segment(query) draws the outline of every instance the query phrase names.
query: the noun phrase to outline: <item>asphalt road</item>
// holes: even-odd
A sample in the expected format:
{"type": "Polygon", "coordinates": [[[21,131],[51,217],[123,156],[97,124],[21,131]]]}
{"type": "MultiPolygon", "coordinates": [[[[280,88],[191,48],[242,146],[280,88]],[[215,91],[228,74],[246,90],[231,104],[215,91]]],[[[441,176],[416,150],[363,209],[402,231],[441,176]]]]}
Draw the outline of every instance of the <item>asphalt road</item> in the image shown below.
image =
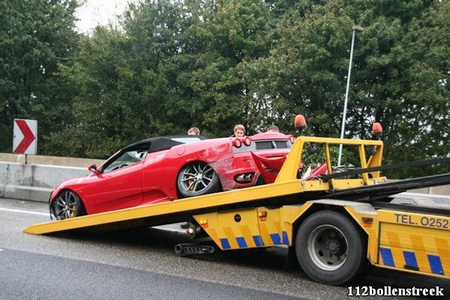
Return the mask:
{"type": "MultiPolygon", "coordinates": [[[[175,225],[96,235],[67,234],[41,236],[25,234],[23,230],[31,224],[49,221],[47,204],[0,198],[0,300],[31,299],[203,299],[356,299],[360,297],[349,297],[347,292],[366,291],[379,291],[392,288],[437,287],[445,294],[441,299],[450,298],[450,281],[436,278],[380,269],[373,270],[369,275],[350,286],[333,287],[319,284],[309,280],[300,268],[284,269],[288,250],[281,248],[261,250],[217,252],[210,255],[200,255],[192,257],[177,256],[173,251],[175,244],[189,241],[188,237],[175,225]]],[[[398,297],[376,296],[363,299],[412,299],[412,297],[398,297]]]]}

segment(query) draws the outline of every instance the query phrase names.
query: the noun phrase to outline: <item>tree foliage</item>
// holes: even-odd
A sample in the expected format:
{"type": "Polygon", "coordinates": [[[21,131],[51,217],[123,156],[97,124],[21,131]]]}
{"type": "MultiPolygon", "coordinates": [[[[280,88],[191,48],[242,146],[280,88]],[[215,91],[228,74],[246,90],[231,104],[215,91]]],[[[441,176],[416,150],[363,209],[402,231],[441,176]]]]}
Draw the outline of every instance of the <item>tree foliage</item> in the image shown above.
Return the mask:
{"type": "MultiPolygon", "coordinates": [[[[39,122],[42,154],[103,158],[119,147],[146,137],[170,134],[184,134],[189,127],[198,126],[205,135],[212,137],[230,135],[235,124],[243,123],[249,133],[263,131],[267,125],[276,124],[285,132],[293,133],[292,122],[294,115],[302,112],[310,123],[305,134],[338,137],[341,127],[352,39],[352,26],[359,25],[365,29],[356,33],[349,90],[345,138],[371,138],[370,125],[378,121],[384,126],[385,163],[419,160],[449,155],[449,115],[450,107],[448,82],[450,69],[449,2],[434,0],[423,1],[305,0],[181,0],[177,1],[149,0],[130,5],[123,17],[121,26],[98,27],[92,35],[80,36],[73,31],[74,1],[43,1],[1,1],[1,8],[13,13],[0,15],[1,84],[4,107],[1,126],[6,129],[15,117],[36,118],[39,122]],[[53,23],[38,20],[52,16],[53,23]],[[30,18],[30,11],[39,12],[30,18]]],[[[436,170],[430,168],[395,170],[389,176],[402,177],[425,175],[436,170]]],[[[441,171],[448,171],[448,166],[440,166],[441,171]]]]}
{"type": "Polygon", "coordinates": [[[65,85],[57,74],[59,63],[70,64],[71,57],[76,54],[78,43],[78,36],[74,30],[74,11],[77,6],[76,1],[64,0],[40,0],[36,1],[26,0],[0,0],[0,88],[2,117],[0,119],[0,138],[2,151],[11,150],[12,140],[13,118],[37,119],[39,123],[39,137],[43,139],[53,131],[57,131],[69,121],[66,116],[70,115],[71,97],[64,96],[65,85]]]}

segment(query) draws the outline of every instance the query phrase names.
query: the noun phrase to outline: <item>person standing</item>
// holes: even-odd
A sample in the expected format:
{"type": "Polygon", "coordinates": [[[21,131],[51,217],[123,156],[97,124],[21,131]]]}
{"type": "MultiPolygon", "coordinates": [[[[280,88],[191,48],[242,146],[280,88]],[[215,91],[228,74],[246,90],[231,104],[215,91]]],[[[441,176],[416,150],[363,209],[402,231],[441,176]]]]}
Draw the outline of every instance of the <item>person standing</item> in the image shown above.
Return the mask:
{"type": "Polygon", "coordinates": [[[245,134],[245,127],[241,124],[239,124],[234,127],[234,135],[232,136],[237,137],[243,137],[245,134]]]}
{"type": "Polygon", "coordinates": [[[278,127],[275,125],[271,125],[267,127],[266,132],[280,132],[278,127]]]}
{"type": "Polygon", "coordinates": [[[200,135],[200,132],[199,128],[195,127],[191,127],[187,132],[188,135],[200,135]]]}

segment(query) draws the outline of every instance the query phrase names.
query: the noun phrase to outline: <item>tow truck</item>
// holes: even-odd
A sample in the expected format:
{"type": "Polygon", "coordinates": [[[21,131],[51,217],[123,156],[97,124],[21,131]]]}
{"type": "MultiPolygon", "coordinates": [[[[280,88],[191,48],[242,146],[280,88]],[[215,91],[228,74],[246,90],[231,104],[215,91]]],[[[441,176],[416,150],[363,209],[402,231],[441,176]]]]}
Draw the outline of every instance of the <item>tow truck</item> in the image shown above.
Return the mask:
{"type": "MultiPolygon", "coordinates": [[[[372,128],[373,140],[345,139],[305,136],[300,135],[306,127],[304,116],[297,116],[294,123],[300,132],[286,158],[280,159],[261,158],[253,154],[262,177],[273,183],[156,204],[131,208],[32,225],[23,231],[30,234],[49,234],[68,231],[82,232],[97,232],[163,225],[190,220],[191,226],[187,231],[192,237],[192,243],[175,245],[175,252],[181,255],[213,253],[216,248],[225,251],[283,246],[288,248],[287,262],[292,265],[299,263],[304,272],[314,281],[330,285],[342,285],[362,276],[371,266],[450,279],[450,208],[391,203],[395,194],[418,188],[450,184],[450,173],[410,179],[392,181],[381,175],[381,171],[406,165],[382,165],[383,146],[381,124],[375,123],[372,128]],[[345,166],[332,166],[336,153],[335,149],[342,145],[348,153],[355,153],[355,159],[345,166]],[[205,237],[216,246],[201,244],[205,237]],[[310,163],[314,168],[305,168],[310,163]]],[[[448,163],[450,159],[443,158],[430,161],[421,161],[408,164],[416,166],[427,164],[448,163]]]]}

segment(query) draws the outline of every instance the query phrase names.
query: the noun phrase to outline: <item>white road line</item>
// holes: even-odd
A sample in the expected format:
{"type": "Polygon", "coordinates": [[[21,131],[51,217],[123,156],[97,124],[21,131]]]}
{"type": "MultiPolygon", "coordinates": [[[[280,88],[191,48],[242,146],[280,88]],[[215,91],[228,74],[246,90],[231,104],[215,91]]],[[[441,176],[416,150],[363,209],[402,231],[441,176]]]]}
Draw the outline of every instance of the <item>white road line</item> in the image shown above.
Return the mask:
{"type": "Polygon", "coordinates": [[[19,213],[31,214],[38,215],[49,216],[49,213],[45,213],[35,212],[20,210],[12,209],[0,208],[0,211],[14,212],[19,213]]]}

